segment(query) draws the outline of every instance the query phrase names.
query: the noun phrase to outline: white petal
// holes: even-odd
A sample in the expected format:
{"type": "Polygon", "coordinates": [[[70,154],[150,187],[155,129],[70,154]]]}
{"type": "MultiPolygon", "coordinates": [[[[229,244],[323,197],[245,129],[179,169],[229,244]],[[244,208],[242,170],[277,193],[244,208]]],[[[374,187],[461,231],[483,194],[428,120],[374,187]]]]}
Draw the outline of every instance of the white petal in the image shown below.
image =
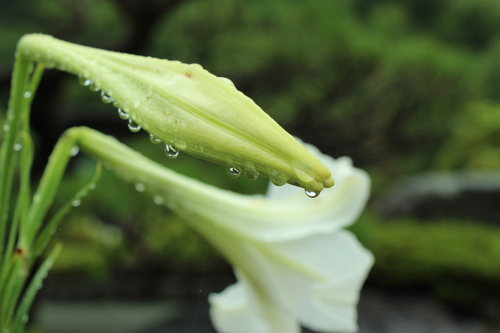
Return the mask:
{"type": "Polygon", "coordinates": [[[268,252],[268,260],[260,262],[259,272],[268,285],[268,297],[274,298],[288,312],[293,314],[303,325],[316,330],[350,332],[356,330],[356,306],[362,284],[373,261],[371,254],[361,246],[357,240],[347,230],[323,235],[313,235],[299,240],[268,245],[276,258],[282,255],[282,260],[270,260],[268,252]]]}
{"type": "Polygon", "coordinates": [[[264,295],[260,295],[256,293],[253,287],[250,287],[244,274],[237,270],[235,271],[239,281],[225,289],[222,293],[209,295],[209,301],[211,305],[210,314],[212,322],[219,333],[273,333],[277,332],[298,333],[301,331],[297,321],[292,315],[286,313],[271,299],[264,295]]]}
{"type": "Polygon", "coordinates": [[[264,333],[268,332],[268,325],[259,313],[256,307],[250,305],[248,292],[246,284],[240,281],[235,284],[228,287],[220,294],[213,294],[209,295],[209,301],[211,305],[210,314],[212,322],[217,331],[221,333],[231,333],[235,332],[248,333],[264,333]]]}

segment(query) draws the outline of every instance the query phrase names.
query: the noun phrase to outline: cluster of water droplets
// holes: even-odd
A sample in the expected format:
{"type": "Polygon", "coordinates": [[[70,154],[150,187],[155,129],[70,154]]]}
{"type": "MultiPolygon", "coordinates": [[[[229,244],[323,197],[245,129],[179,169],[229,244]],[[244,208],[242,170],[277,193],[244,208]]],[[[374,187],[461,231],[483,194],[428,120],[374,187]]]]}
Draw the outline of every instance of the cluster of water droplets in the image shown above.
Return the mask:
{"type": "MultiPolygon", "coordinates": [[[[128,127],[131,132],[136,133],[142,129],[140,125],[133,120],[129,113],[128,113],[121,107],[118,104],[114,99],[103,90],[101,90],[100,94],[102,102],[106,104],[111,104],[117,108],[118,116],[122,119],[128,121],[128,127]]],[[[187,145],[183,140],[177,139],[176,144],[165,143],[164,152],[167,157],[171,159],[175,159],[179,154],[179,148],[185,147],[187,145]]],[[[85,77],[81,75],[79,77],[79,83],[83,86],[88,87],[90,90],[95,92],[100,90],[94,81],[85,77]]],[[[162,139],[156,138],[153,134],[149,134],[150,140],[153,144],[158,144],[162,143],[162,139]]],[[[133,105],[136,108],[140,106],[140,101],[136,100],[133,105]]]]}
{"type": "MultiPolygon", "coordinates": [[[[118,115],[121,119],[128,121],[128,127],[131,132],[136,133],[143,128],[133,120],[129,113],[119,106],[112,96],[108,95],[105,91],[100,89],[94,81],[81,75],[79,78],[79,83],[84,86],[95,92],[100,91],[100,96],[103,103],[107,104],[111,104],[117,109],[118,115]]],[[[227,174],[232,178],[238,178],[243,172],[248,180],[256,180],[259,176],[259,172],[253,167],[242,167],[232,164],[228,164],[227,169],[227,174]]],[[[178,157],[180,149],[185,149],[187,145],[185,141],[179,138],[175,138],[172,143],[165,143],[164,150],[166,157],[173,159],[178,157]]],[[[268,175],[271,182],[277,186],[282,186],[287,183],[287,179],[276,170],[269,170],[268,175]]],[[[312,199],[318,196],[320,192],[305,189],[305,194],[312,199]]],[[[149,134],[150,141],[154,144],[161,144],[162,140],[156,137],[152,134],[149,134]]],[[[154,202],[159,205],[165,201],[159,196],[154,196],[154,202]]],[[[145,189],[144,184],[138,183],[135,186],[138,191],[143,192],[145,189]]],[[[219,78],[227,84],[234,85],[229,79],[223,78],[219,78]]],[[[23,96],[26,98],[31,98],[31,91],[26,91],[23,96]]],[[[134,108],[140,107],[140,101],[138,100],[133,103],[134,108]]],[[[75,153],[72,149],[71,156],[78,154],[78,147],[74,147],[75,153]]],[[[9,130],[9,124],[3,124],[4,132],[9,130]]],[[[19,144],[14,146],[14,150],[19,150],[23,147],[19,144]]],[[[79,199],[73,202],[74,207],[80,204],[79,199]]]]}

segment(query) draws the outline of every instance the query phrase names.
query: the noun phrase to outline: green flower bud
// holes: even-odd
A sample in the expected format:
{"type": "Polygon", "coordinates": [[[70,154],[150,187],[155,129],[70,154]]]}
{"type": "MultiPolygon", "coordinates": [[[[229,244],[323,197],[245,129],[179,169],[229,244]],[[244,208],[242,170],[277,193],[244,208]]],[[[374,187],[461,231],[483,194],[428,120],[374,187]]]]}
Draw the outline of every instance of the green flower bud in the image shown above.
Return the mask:
{"type": "Polygon", "coordinates": [[[179,62],[101,50],[65,42],[46,35],[34,34],[23,36],[18,45],[18,53],[22,57],[78,75],[85,85],[90,85],[102,91],[103,101],[111,101],[122,109],[123,114],[130,116],[132,128],[137,130],[141,127],[156,139],[187,153],[226,166],[236,175],[243,171],[251,178],[261,175],[269,177],[274,184],[281,185],[288,183],[305,188],[311,195],[324,189],[333,186],[334,182],[328,169],[249,98],[235,88],[230,80],[213,75],[197,64],[186,64],[179,62]]]}

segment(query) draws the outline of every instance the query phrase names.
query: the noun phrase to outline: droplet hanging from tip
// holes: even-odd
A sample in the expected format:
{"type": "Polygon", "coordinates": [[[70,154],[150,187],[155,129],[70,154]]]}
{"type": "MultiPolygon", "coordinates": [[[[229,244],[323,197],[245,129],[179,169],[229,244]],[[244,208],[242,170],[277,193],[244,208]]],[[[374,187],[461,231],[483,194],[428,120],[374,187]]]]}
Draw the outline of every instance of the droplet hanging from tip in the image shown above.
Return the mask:
{"type": "Polygon", "coordinates": [[[306,188],[305,193],[309,198],[315,198],[319,196],[321,192],[319,191],[315,191],[307,190],[306,188]]]}
{"type": "Polygon", "coordinates": [[[178,148],[173,145],[169,144],[166,144],[164,151],[166,156],[171,159],[175,159],[179,154],[179,152],[178,148]]]}

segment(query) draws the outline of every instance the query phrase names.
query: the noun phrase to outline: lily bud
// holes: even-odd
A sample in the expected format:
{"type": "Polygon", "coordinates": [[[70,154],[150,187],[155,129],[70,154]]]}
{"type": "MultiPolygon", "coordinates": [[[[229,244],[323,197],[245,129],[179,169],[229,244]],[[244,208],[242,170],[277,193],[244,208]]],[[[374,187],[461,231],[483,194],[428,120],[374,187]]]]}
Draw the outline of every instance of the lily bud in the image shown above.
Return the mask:
{"type": "Polygon", "coordinates": [[[268,177],[276,186],[288,183],[302,187],[312,196],[334,184],[330,171],[314,156],[281,127],[249,98],[235,88],[230,80],[213,75],[197,64],[186,64],[179,62],[101,50],[65,42],[46,35],[34,34],[23,36],[18,45],[18,54],[22,57],[78,75],[85,85],[90,85],[102,91],[103,96],[121,108],[130,118],[157,139],[187,153],[228,167],[235,174],[244,173],[250,178],[255,178],[259,175],[268,177]]]}

